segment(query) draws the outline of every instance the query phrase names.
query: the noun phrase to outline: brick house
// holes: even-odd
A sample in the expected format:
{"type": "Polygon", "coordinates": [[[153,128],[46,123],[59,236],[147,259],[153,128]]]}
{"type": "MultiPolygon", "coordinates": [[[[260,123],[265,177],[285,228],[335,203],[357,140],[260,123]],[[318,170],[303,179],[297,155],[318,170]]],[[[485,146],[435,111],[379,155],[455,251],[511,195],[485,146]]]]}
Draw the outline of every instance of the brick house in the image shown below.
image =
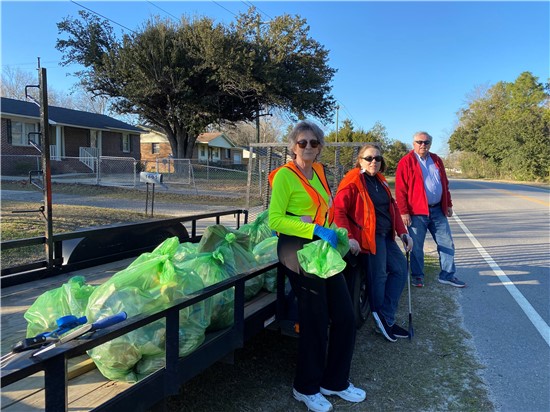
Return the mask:
{"type": "MultiPolygon", "coordinates": [[[[111,117],[105,115],[69,109],[53,106],[48,107],[50,135],[50,152],[52,169],[63,169],[62,162],[67,158],[76,158],[85,165],[85,158],[103,156],[134,158],[139,161],[140,157],[140,135],[144,132],[138,128],[111,117]]],[[[13,162],[9,160],[8,155],[29,156],[39,156],[40,137],[38,132],[40,128],[40,108],[35,104],[30,102],[11,99],[2,97],[0,109],[1,123],[1,136],[2,174],[10,174],[14,166],[13,162]]]]}
{"type": "MultiPolygon", "coordinates": [[[[191,160],[199,163],[203,163],[225,165],[242,165],[243,149],[236,146],[223,132],[212,132],[210,133],[202,133],[197,138],[191,160]]],[[[141,160],[147,163],[147,170],[153,170],[155,167],[153,163],[167,159],[173,156],[171,147],[165,134],[161,132],[142,127],[147,132],[141,135],[141,160]]]]}

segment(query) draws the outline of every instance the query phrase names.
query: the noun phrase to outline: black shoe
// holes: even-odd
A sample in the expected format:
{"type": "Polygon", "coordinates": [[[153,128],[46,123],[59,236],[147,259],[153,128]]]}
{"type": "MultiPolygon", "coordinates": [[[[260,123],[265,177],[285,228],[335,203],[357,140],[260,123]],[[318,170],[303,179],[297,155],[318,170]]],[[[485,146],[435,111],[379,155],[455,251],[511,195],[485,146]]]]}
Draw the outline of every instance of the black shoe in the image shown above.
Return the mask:
{"type": "Polygon", "coordinates": [[[396,338],[407,338],[410,336],[409,335],[408,331],[403,328],[402,328],[396,324],[395,324],[391,327],[391,331],[396,338]]]}
{"type": "Polygon", "coordinates": [[[424,287],[423,277],[413,277],[412,276],[411,281],[412,286],[419,287],[419,288],[424,287]]]}
{"type": "Polygon", "coordinates": [[[391,328],[387,323],[383,316],[378,316],[380,315],[376,312],[372,312],[373,316],[374,319],[377,325],[386,339],[391,342],[396,342],[397,338],[393,335],[391,328]]]}

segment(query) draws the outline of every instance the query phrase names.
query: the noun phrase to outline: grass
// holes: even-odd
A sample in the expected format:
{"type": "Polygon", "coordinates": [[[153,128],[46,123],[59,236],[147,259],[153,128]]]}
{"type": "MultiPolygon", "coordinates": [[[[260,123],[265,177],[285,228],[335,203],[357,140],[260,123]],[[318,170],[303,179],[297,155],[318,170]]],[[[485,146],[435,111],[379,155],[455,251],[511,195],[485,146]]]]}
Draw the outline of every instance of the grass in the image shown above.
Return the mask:
{"type": "MultiPolygon", "coordinates": [[[[59,183],[53,182],[52,189],[53,194],[64,194],[82,196],[100,196],[104,198],[143,201],[145,188],[126,188],[83,184],[73,183],[59,183]]],[[[221,196],[214,193],[210,194],[180,193],[173,191],[168,192],[163,189],[157,188],[155,192],[155,202],[177,202],[197,204],[214,204],[231,207],[243,207],[242,187],[237,188],[230,186],[227,190],[240,193],[239,197],[231,196],[221,196]]],[[[38,190],[21,181],[1,181],[1,190],[17,190],[34,191],[38,190]]]]}
{"type": "MultiPolygon", "coordinates": [[[[121,223],[135,222],[151,218],[144,213],[140,213],[118,209],[54,204],[53,234],[58,234],[98,226],[121,223]]],[[[1,214],[0,237],[2,241],[41,236],[45,233],[45,225],[42,215],[37,211],[43,202],[24,202],[3,200],[1,206],[1,214]],[[12,213],[20,210],[35,211],[27,213],[12,213]]],[[[144,190],[80,184],[52,183],[52,191],[55,199],[55,194],[63,194],[116,200],[120,199],[133,200],[140,203],[144,201],[144,190]]],[[[156,190],[155,199],[156,205],[162,202],[179,204],[210,205],[218,205],[237,208],[244,207],[243,196],[235,197],[171,192],[156,190]]],[[[18,250],[5,250],[2,254],[2,267],[8,267],[41,260],[45,258],[44,246],[40,245],[22,248],[18,250]]],[[[24,181],[1,181],[1,190],[38,191],[24,181]]],[[[158,219],[168,216],[158,215],[154,217],[158,219]]],[[[233,192],[240,193],[239,189],[233,192]]]]}
{"type": "MultiPolygon", "coordinates": [[[[53,223],[53,232],[57,234],[79,230],[84,228],[98,226],[139,221],[148,218],[144,214],[107,208],[99,208],[84,206],[56,205],[53,223]]],[[[24,213],[11,213],[15,211],[26,210],[30,211],[38,209],[39,205],[35,203],[8,201],[2,201],[0,216],[1,221],[0,234],[2,241],[44,236],[46,228],[42,215],[38,212],[24,213]]],[[[9,267],[46,259],[44,245],[36,245],[17,249],[10,249],[2,252],[2,267],[9,267]]]]}
{"type": "MultiPolygon", "coordinates": [[[[371,411],[491,411],[495,410],[480,375],[484,367],[477,361],[470,342],[471,336],[463,330],[459,307],[455,299],[461,291],[437,283],[438,266],[435,257],[426,256],[426,287],[412,290],[412,317],[415,334],[411,341],[402,339],[392,344],[374,332],[373,322],[371,317],[358,332],[352,367],[351,379],[354,384],[367,390],[367,401],[360,404],[351,404],[338,398],[330,398],[336,410],[371,411]]],[[[249,411],[306,411],[305,406],[293,399],[291,392],[297,349],[297,339],[285,336],[270,330],[265,330],[246,344],[244,348],[236,352],[234,363],[217,363],[183,386],[178,395],[169,400],[169,411],[234,412],[249,411]],[[213,393],[224,395],[212,397],[213,393]]],[[[407,288],[402,296],[398,312],[398,319],[408,330],[408,309],[407,288]]]]}
{"type": "MultiPolygon", "coordinates": [[[[483,367],[477,360],[471,344],[471,336],[463,329],[461,314],[456,298],[463,291],[437,283],[438,263],[434,256],[427,255],[425,288],[411,290],[413,323],[415,334],[411,341],[401,339],[392,344],[374,332],[372,317],[358,332],[351,374],[351,379],[354,384],[367,390],[368,400],[360,404],[351,404],[337,398],[332,398],[335,410],[374,411],[491,411],[495,410],[481,377],[483,367]]],[[[297,348],[297,339],[272,330],[264,330],[236,352],[232,363],[218,362],[182,386],[179,394],[168,400],[168,411],[232,412],[257,411],[306,411],[305,406],[292,398],[291,391],[297,348]]],[[[56,205],[54,232],[59,233],[85,227],[140,220],[147,218],[144,214],[118,210],[78,206],[56,205]]],[[[38,214],[11,214],[14,209],[37,209],[38,204],[2,201],[1,230],[2,240],[43,235],[45,225],[38,214]]],[[[82,194],[126,199],[131,195],[142,201],[143,194],[106,187],[74,185],[54,185],[54,193],[82,194]]],[[[2,265],[25,256],[44,253],[40,246],[35,252],[6,250],[2,254],[2,265]]],[[[404,289],[398,312],[398,319],[407,330],[408,312],[407,289],[404,289]]],[[[215,198],[182,196],[177,194],[159,193],[169,199],[196,203],[204,201],[214,204],[215,198]]],[[[19,183],[7,185],[2,181],[2,189],[14,188],[23,189],[19,183]]]]}

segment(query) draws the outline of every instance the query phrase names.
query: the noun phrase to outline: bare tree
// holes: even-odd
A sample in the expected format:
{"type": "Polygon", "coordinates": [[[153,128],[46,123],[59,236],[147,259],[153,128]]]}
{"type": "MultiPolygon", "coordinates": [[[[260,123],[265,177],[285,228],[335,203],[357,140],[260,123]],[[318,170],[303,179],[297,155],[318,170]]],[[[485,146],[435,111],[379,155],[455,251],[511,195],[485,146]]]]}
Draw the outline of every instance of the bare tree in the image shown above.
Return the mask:
{"type": "Polygon", "coordinates": [[[28,72],[18,68],[14,68],[10,66],[6,66],[2,71],[1,77],[0,92],[1,97],[10,98],[20,100],[26,100],[25,91],[25,85],[38,85],[38,78],[36,73],[28,72]]]}
{"type": "MultiPolygon", "coordinates": [[[[216,129],[221,131],[225,134],[236,144],[240,146],[246,146],[257,141],[258,133],[255,122],[238,122],[234,123],[227,123],[223,124],[216,129]]],[[[272,115],[270,116],[264,116],[260,122],[259,139],[260,143],[266,143],[282,141],[285,131],[286,123],[282,116],[272,115]]]]}
{"type": "MultiPolygon", "coordinates": [[[[89,112],[108,115],[113,115],[108,109],[110,103],[108,98],[101,96],[94,96],[90,93],[79,83],[71,87],[69,91],[61,91],[48,86],[48,105],[89,112]]],[[[20,100],[27,100],[25,93],[25,86],[32,85],[38,85],[39,82],[37,73],[9,66],[7,66],[2,70],[0,88],[0,96],[20,100]]],[[[132,116],[115,116],[121,120],[130,123],[138,123],[132,116]]],[[[33,98],[38,99],[38,89],[29,87],[28,92],[33,98]]]]}

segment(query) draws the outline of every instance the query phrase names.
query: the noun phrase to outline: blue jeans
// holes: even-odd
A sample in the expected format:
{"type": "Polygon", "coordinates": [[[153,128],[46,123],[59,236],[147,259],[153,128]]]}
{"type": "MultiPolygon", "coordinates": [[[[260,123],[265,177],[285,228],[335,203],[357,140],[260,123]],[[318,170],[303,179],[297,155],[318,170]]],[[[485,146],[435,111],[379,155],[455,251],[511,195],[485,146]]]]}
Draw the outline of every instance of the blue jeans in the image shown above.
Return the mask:
{"type": "Polygon", "coordinates": [[[407,274],[406,259],[403,253],[395,241],[391,236],[385,236],[376,234],[376,254],[362,255],[368,262],[371,293],[370,298],[373,302],[371,309],[382,315],[391,327],[395,322],[395,315],[401,295],[407,280],[407,274]]]}
{"type": "Polygon", "coordinates": [[[437,250],[439,257],[440,270],[439,278],[443,280],[449,280],[453,278],[456,271],[454,259],[454,245],[447,217],[443,213],[440,206],[429,208],[429,216],[421,215],[411,215],[411,225],[409,228],[409,234],[412,238],[414,242],[410,257],[411,259],[411,276],[423,278],[424,258],[424,243],[427,231],[431,233],[432,237],[437,245],[437,250]]]}

